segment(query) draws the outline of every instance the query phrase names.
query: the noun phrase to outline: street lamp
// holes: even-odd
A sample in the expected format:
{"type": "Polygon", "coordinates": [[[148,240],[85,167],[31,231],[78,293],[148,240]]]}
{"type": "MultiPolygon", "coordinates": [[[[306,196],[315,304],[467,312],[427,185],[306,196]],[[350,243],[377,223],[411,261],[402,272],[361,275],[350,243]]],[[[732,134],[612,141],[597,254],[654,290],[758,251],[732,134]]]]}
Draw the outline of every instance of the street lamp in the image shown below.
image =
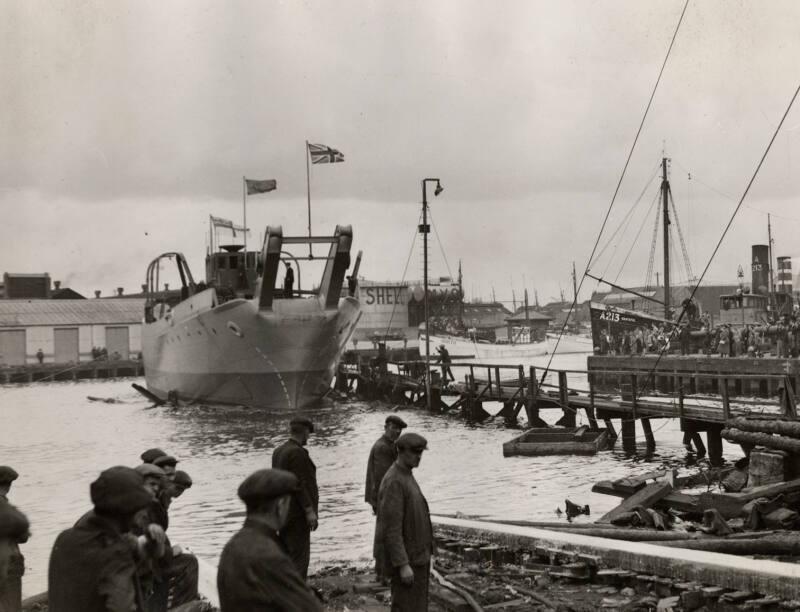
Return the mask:
{"type": "Polygon", "coordinates": [[[424,307],[425,329],[425,361],[426,367],[425,372],[426,406],[430,411],[431,407],[430,390],[431,392],[430,375],[430,340],[429,317],[428,292],[428,245],[427,238],[430,228],[427,222],[427,205],[426,186],[428,182],[435,182],[436,186],[434,192],[434,196],[438,196],[443,190],[439,178],[424,178],[422,182],[423,208],[422,207],[423,221],[419,228],[419,232],[423,234],[424,280],[424,307]]]}

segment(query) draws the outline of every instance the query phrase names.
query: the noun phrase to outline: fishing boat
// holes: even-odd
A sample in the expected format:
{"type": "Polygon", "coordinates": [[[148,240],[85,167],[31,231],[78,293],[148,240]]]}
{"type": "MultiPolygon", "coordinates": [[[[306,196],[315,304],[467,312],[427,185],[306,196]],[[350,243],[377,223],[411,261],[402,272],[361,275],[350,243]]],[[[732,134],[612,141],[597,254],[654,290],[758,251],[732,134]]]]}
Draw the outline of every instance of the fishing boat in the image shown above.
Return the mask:
{"type": "MultiPolygon", "coordinates": [[[[560,354],[573,353],[592,353],[592,338],[576,335],[563,335],[559,341],[557,334],[545,334],[545,338],[537,340],[530,330],[525,333],[514,334],[514,341],[498,340],[494,342],[479,340],[473,337],[441,334],[430,334],[430,344],[435,347],[443,345],[453,357],[469,357],[481,360],[502,359],[525,359],[547,355],[556,351],[560,354]]],[[[420,341],[421,345],[426,340],[423,332],[420,341]]]]}
{"type": "Polygon", "coordinates": [[[148,391],[162,400],[244,405],[273,410],[297,410],[315,403],[328,391],[340,357],[359,320],[360,312],[356,283],[360,252],[344,288],[351,257],[352,227],[337,226],[332,236],[285,237],[281,227],[267,227],[261,251],[248,251],[240,245],[224,246],[206,256],[206,282],[195,282],[183,253],[167,252],[153,260],[147,268],[145,310],[142,331],[143,360],[148,391]],[[300,286],[300,260],[326,261],[317,289],[303,290],[300,286]],[[282,264],[288,271],[294,262],[299,286],[275,287],[282,264]],[[164,269],[171,260],[176,267],[181,286],[174,290],[163,283],[164,269]],[[327,257],[314,257],[311,252],[314,242],[331,245],[327,257]],[[285,249],[299,245],[302,250],[308,245],[309,255],[295,255],[285,249]]]}

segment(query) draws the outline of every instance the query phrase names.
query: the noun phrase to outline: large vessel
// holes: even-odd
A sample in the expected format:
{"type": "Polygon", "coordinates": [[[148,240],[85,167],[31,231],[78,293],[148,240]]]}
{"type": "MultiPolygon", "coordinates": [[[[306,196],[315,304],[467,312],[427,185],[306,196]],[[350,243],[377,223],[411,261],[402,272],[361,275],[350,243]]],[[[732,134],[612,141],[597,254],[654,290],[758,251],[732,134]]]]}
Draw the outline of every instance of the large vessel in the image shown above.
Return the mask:
{"type": "Polygon", "coordinates": [[[360,254],[349,277],[344,297],[345,274],[350,266],[351,226],[337,226],[332,237],[283,237],[282,227],[267,227],[261,252],[247,251],[235,244],[207,254],[206,283],[195,283],[182,253],[164,253],[149,264],[142,341],[146,381],[149,391],[162,399],[244,405],[275,410],[296,410],[318,401],[328,391],[340,357],[361,313],[355,285],[360,254]],[[301,289],[299,264],[302,259],[326,262],[317,289],[301,289]],[[297,268],[298,286],[276,287],[281,264],[288,270],[293,262],[297,268]],[[180,289],[171,289],[163,283],[165,265],[170,259],[177,267],[180,289]],[[329,256],[314,258],[311,254],[311,243],[329,243],[329,256]],[[310,255],[296,256],[284,250],[289,245],[308,245],[310,255]]]}

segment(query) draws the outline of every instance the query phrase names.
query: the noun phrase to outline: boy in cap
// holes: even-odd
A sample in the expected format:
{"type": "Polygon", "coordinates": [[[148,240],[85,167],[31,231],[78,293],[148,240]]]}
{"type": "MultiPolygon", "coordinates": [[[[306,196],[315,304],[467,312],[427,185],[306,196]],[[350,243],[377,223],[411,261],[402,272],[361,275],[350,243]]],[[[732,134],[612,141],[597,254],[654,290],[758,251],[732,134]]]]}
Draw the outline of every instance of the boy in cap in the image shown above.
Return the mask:
{"type": "Polygon", "coordinates": [[[176,471],[176,465],[178,461],[175,457],[165,454],[154,459],[152,463],[162,469],[165,473],[168,480],[172,481],[176,471]]]}
{"type": "Polygon", "coordinates": [[[155,459],[167,455],[166,452],[159,448],[152,448],[143,452],[140,457],[143,463],[153,463],[155,459]]]}
{"type": "Polygon", "coordinates": [[[24,573],[24,558],[19,549],[19,544],[28,541],[28,522],[24,515],[8,502],[7,496],[14,480],[18,478],[17,472],[9,466],[0,466],[0,610],[4,612],[17,612],[21,610],[22,595],[21,584],[24,573]]]}
{"type": "Polygon", "coordinates": [[[64,531],[58,536],[51,552],[48,579],[49,611],[54,612],[104,612],[108,610],[141,611],[143,606],[130,532],[135,514],[151,502],[152,496],[144,487],[143,477],[132,468],[118,466],[104,470],[89,488],[94,509],[73,527],[64,531]]]}
{"type": "MultiPolygon", "coordinates": [[[[398,453],[395,443],[404,428],[408,427],[401,418],[395,415],[388,415],[385,420],[384,433],[372,446],[369,456],[366,476],[365,501],[371,505],[373,513],[377,515],[378,503],[378,493],[381,482],[384,476],[397,457],[398,453]]],[[[374,555],[376,563],[376,571],[378,583],[383,581],[383,570],[384,564],[382,552],[382,546],[377,537],[377,528],[374,543],[374,555]]]]}
{"type": "Polygon", "coordinates": [[[292,472],[298,479],[298,489],[292,496],[288,520],[280,532],[284,545],[302,577],[306,580],[310,558],[310,531],[316,530],[318,523],[318,511],[319,495],[316,474],[316,467],[305,448],[310,434],[314,431],[313,423],[307,418],[297,417],[290,420],[290,439],[276,449],[272,456],[272,467],[292,472]]]}
{"type": "Polygon", "coordinates": [[[420,464],[422,452],[427,449],[427,442],[424,437],[414,433],[405,433],[397,439],[398,457],[384,477],[379,489],[378,530],[378,539],[383,545],[386,562],[385,573],[391,577],[392,611],[409,612],[427,610],[428,600],[428,585],[430,560],[435,549],[428,505],[411,471],[420,464]]]}
{"type": "Polygon", "coordinates": [[[238,495],[246,505],[247,516],[242,529],[231,538],[223,550],[218,567],[217,582],[221,612],[259,612],[273,610],[321,612],[322,607],[284,551],[278,533],[288,520],[292,497],[299,485],[298,479],[290,472],[276,469],[263,469],[255,472],[243,481],[238,489],[238,495]]]}

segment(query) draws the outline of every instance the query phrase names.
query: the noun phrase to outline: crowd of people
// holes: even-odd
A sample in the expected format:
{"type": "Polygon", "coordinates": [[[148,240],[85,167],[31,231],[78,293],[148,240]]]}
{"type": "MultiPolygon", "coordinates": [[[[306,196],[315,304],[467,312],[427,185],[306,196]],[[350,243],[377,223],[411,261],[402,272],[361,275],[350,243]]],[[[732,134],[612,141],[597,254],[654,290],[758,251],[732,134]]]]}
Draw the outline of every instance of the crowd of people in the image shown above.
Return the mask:
{"type": "MultiPolygon", "coordinates": [[[[198,595],[198,561],[192,554],[171,543],[167,535],[170,504],[193,484],[189,475],[176,469],[178,459],[155,447],[141,454],[142,463],[136,467],[115,466],[102,471],[89,487],[92,509],[56,537],[50,556],[48,576],[48,603],[50,612],[163,612],[171,608],[185,612],[203,612],[209,607],[198,595]]],[[[247,511],[243,527],[226,543],[219,560],[217,583],[221,612],[292,611],[322,611],[321,599],[307,583],[312,533],[318,526],[319,493],[315,465],[306,447],[315,427],[310,419],[298,417],[289,422],[289,439],[273,451],[271,468],[257,470],[240,483],[237,492],[247,511]]],[[[417,433],[403,433],[407,423],[394,414],[385,419],[383,435],[372,445],[367,464],[365,500],[372,508],[376,523],[373,545],[377,580],[391,587],[393,611],[427,610],[430,561],[435,549],[428,505],[412,472],[419,465],[428,441],[417,433]]],[[[9,466],[0,466],[0,612],[20,612],[24,561],[19,546],[29,538],[29,524],[25,515],[8,501],[8,492],[19,474],[9,466]]]]}

